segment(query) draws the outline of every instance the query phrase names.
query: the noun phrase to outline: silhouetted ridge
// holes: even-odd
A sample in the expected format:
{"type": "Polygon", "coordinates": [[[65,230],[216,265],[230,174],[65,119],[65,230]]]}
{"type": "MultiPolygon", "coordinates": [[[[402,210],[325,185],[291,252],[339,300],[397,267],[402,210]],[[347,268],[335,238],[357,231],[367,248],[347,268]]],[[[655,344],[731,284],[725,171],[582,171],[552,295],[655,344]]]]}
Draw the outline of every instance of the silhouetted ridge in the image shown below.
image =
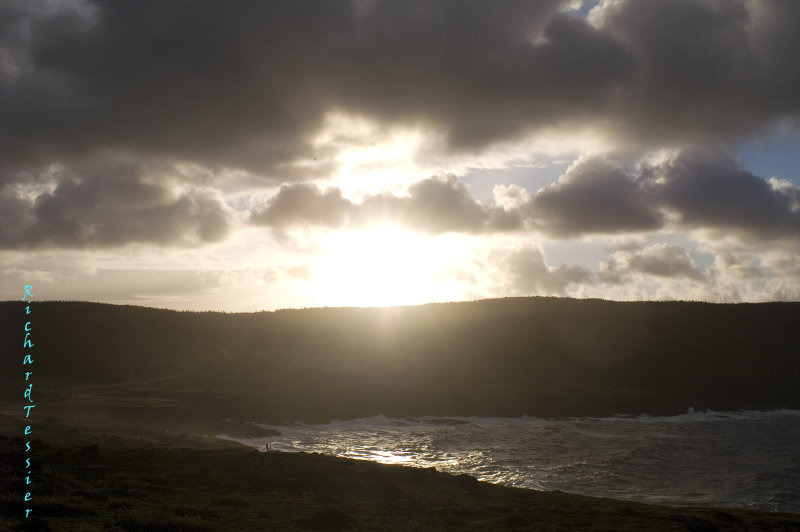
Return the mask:
{"type": "MultiPolygon", "coordinates": [[[[384,309],[332,308],[237,314],[168,311],[139,307],[70,302],[35,302],[33,339],[35,343],[37,388],[52,390],[111,385],[180,402],[190,397],[193,404],[259,420],[396,415],[605,415],[613,413],[679,413],[689,408],[725,410],[799,408],[800,338],[795,329],[800,317],[800,303],[726,304],[670,302],[618,302],[553,298],[511,298],[384,309]]],[[[25,310],[20,302],[3,302],[0,309],[7,345],[21,344],[25,310]]],[[[3,358],[2,387],[7,399],[20,392],[21,350],[3,358]]]]}

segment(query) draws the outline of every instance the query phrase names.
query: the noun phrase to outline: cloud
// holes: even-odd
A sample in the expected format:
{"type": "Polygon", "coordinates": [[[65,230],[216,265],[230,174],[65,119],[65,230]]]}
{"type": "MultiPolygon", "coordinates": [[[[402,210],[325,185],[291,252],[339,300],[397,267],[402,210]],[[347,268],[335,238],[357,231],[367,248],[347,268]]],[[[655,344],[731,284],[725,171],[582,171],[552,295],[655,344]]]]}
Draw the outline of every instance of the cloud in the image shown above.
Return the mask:
{"type": "Polygon", "coordinates": [[[329,42],[340,34],[347,15],[346,5],[325,4],[308,9],[289,2],[255,4],[248,2],[216,3],[146,2],[133,6],[117,2],[88,4],[87,9],[42,10],[39,2],[11,4],[8,9],[15,12],[18,26],[27,28],[26,37],[11,51],[25,66],[3,84],[3,96],[10,104],[4,123],[3,159],[8,162],[76,158],[101,147],[130,151],[142,156],[163,155],[213,166],[271,169],[296,158],[308,146],[306,136],[316,126],[327,107],[327,96],[309,75],[332,59],[327,51],[339,48],[329,42]]]}
{"type": "Polygon", "coordinates": [[[661,216],[646,187],[637,176],[628,175],[621,165],[602,157],[582,159],[570,168],[557,182],[540,190],[531,200],[525,210],[533,226],[549,234],[562,237],[596,233],[612,234],[620,232],[641,231],[658,229],[662,224],[661,216]]]}
{"type": "Polygon", "coordinates": [[[264,208],[253,213],[250,220],[255,224],[281,228],[295,224],[316,225],[334,228],[342,226],[353,208],[353,204],[349,200],[343,199],[340,189],[333,189],[323,192],[313,184],[293,184],[282,186],[278,192],[267,204],[264,208]]]}
{"type": "Polygon", "coordinates": [[[256,209],[251,218],[251,223],[281,229],[295,225],[308,225],[335,228],[343,227],[356,228],[378,223],[400,224],[414,231],[434,234],[450,232],[461,232],[474,233],[491,230],[509,230],[519,228],[519,218],[501,207],[493,205],[485,206],[472,198],[463,183],[452,175],[436,176],[413,183],[408,189],[406,196],[397,196],[386,193],[367,195],[359,204],[344,198],[337,187],[323,191],[313,184],[295,184],[282,186],[278,193],[262,208],[256,209]]]}
{"type": "Polygon", "coordinates": [[[573,164],[558,181],[530,194],[517,185],[495,187],[495,198],[485,204],[473,199],[463,183],[453,175],[433,177],[413,183],[403,197],[384,192],[365,196],[359,204],[343,197],[339,189],[333,188],[323,191],[311,184],[284,185],[266,206],[253,212],[251,222],[280,229],[295,225],[315,225],[329,228],[366,226],[372,223],[394,223],[419,232],[435,233],[453,232],[472,233],[530,231],[560,238],[654,232],[660,230],[712,231],[743,240],[763,239],[772,240],[796,238],[800,233],[800,188],[788,181],[775,179],[766,180],[742,169],[734,158],[724,150],[693,149],[680,151],[655,164],[644,159],[636,168],[628,168],[608,157],[586,157],[573,164]]]}
{"type": "Polygon", "coordinates": [[[567,294],[567,287],[572,284],[592,284],[592,275],[587,269],[577,266],[568,266],[550,267],[546,264],[544,254],[536,248],[527,247],[502,255],[502,267],[510,279],[509,288],[512,293],[527,295],[544,295],[563,296],[567,294]]]}
{"type": "Polygon", "coordinates": [[[638,141],[686,145],[711,139],[730,138],[754,133],[777,121],[788,119],[796,122],[800,103],[794,95],[800,90],[800,65],[797,60],[798,33],[793,29],[800,20],[800,7],[795,2],[692,0],[661,1],[657,0],[630,1],[603,2],[593,14],[593,21],[602,31],[614,36],[635,58],[635,75],[616,92],[608,108],[618,134],[638,141]]]}
{"type": "Polygon", "coordinates": [[[0,5],[0,97],[4,103],[0,128],[0,247],[115,247],[135,242],[189,246],[223,239],[230,229],[230,209],[208,188],[217,176],[239,169],[270,186],[285,184],[271,201],[254,211],[251,222],[279,229],[301,224],[326,227],[360,227],[377,220],[398,223],[416,231],[478,233],[527,230],[562,238],[668,229],[709,230],[747,240],[793,239],[798,237],[800,193],[794,184],[752,176],[722,149],[696,150],[686,146],[730,146],[745,136],[762,134],[781,124],[796,128],[800,122],[799,3],[744,0],[604,0],[584,19],[559,0],[531,2],[344,0],[309,6],[288,0],[265,3],[196,1],[97,2],[78,0],[60,2],[11,0],[0,5]],[[315,138],[332,112],[366,119],[379,130],[406,126],[417,129],[439,149],[476,158],[502,141],[518,141],[532,134],[595,132],[616,148],[647,152],[666,147],[677,153],[668,160],[632,169],[610,158],[583,158],[556,182],[538,191],[499,190],[495,202],[477,203],[455,177],[441,177],[412,183],[404,196],[378,192],[355,203],[334,186],[323,190],[307,182],[331,174],[340,145],[316,155],[315,138]],[[121,153],[144,168],[185,164],[204,169],[179,180],[168,172],[133,171],[117,163],[121,153]],[[303,165],[317,155],[322,162],[303,165]]]}
{"type": "Polygon", "coordinates": [[[798,187],[786,181],[762,179],[745,170],[727,153],[718,151],[686,150],[654,168],[643,167],[642,172],[660,181],[654,192],[662,206],[677,215],[681,227],[689,229],[708,229],[735,231],[745,236],[770,239],[800,236],[800,209],[798,205],[798,187]]]}
{"type": "MultiPolygon", "coordinates": [[[[149,243],[163,245],[190,245],[218,241],[227,235],[231,221],[231,212],[214,192],[200,189],[177,189],[164,182],[150,181],[146,168],[133,164],[122,164],[107,168],[109,175],[90,173],[85,168],[59,167],[23,181],[10,180],[0,190],[0,248],[72,247],[116,247],[131,243],[149,243]],[[32,194],[25,192],[26,187],[36,181],[46,183],[51,189],[32,194]]],[[[91,171],[99,171],[93,165],[91,171]]]]}
{"type": "Polygon", "coordinates": [[[488,227],[492,219],[490,211],[472,198],[463,183],[454,176],[445,176],[426,179],[412,184],[409,188],[407,197],[401,198],[385,195],[374,195],[366,198],[361,205],[364,218],[371,221],[385,221],[398,222],[414,230],[433,233],[450,232],[478,232],[488,227]]]}
{"type": "Polygon", "coordinates": [[[621,284],[632,274],[639,274],[663,278],[683,278],[701,282],[705,279],[703,272],[698,268],[693,258],[685,249],[663,243],[657,243],[635,252],[617,251],[610,260],[601,263],[599,277],[602,281],[612,284],[621,284]]]}
{"type": "Polygon", "coordinates": [[[732,155],[724,149],[695,148],[678,151],[658,163],[648,163],[645,158],[635,169],[629,169],[604,157],[585,158],[574,165],[554,184],[545,187],[532,196],[527,204],[517,207],[527,226],[557,237],[577,237],[594,234],[611,234],[667,230],[711,231],[744,240],[764,239],[768,240],[789,239],[800,237],[800,188],[788,181],[775,179],[766,180],[743,169],[732,155]]]}
{"type": "Polygon", "coordinates": [[[623,142],[684,144],[710,138],[731,138],[759,131],[777,122],[798,119],[800,79],[797,56],[800,9],[795,3],[734,0],[618,1],[601,3],[589,21],[569,12],[559,1],[492,3],[473,1],[416,2],[412,1],[337,1],[307,7],[292,1],[242,2],[85,2],[76,0],[58,5],[45,2],[4,2],[2,12],[0,93],[5,104],[0,130],[0,161],[9,166],[74,160],[101,148],[127,151],[141,157],[163,156],[221,168],[245,168],[280,181],[293,181],[304,175],[293,162],[309,156],[312,137],[330,111],[339,109],[387,124],[419,123],[443,135],[450,150],[472,151],[534,131],[592,127],[623,142]]]}
{"type": "Polygon", "coordinates": [[[698,265],[692,253],[675,245],[659,242],[637,249],[616,250],[607,260],[599,262],[595,285],[580,285],[583,296],[617,299],[686,299],[723,302],[796,300],[800,294],[800,260],[800,245],[788,241],[785,245],[777,246],[766,243],[760,246],[749,243],[713,238],[696,242],[697,248],[711,262],[702,267],[698,265]]]}

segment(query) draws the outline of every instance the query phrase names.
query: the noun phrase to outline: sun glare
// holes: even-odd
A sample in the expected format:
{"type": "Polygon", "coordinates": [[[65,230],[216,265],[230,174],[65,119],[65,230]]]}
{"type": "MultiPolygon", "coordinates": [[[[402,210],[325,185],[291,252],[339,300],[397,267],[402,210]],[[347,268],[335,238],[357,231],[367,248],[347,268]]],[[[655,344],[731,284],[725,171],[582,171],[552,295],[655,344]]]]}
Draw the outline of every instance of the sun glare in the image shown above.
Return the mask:
{"type": "Polygon", "coordinates": [[[409,232],[393,226],[381,226],[359,231],[343,231],[331,235],[317,263],[312,281],[312,298],[315,306],[353,306],[372,307],[423,304],[427,302],[459,299],[459,288],[448,272],[452,255],[447,252],[448,245],[440,237],[436,238],[409,232]]]}
{"type": "MultiPolygon", "coordinates": [[[[336,173],[331,176],[345,196],[354,200],[359,200],[365,195],[385,191],[397,194],[402,192],[409,185],[409,176],[419,175],[420,171],[415,162],[417,152],[430,136],[418,127],[409,126],[388,128],[378,122],[366,118],[339,112],[327,113],[323,126],[312,141],[316,151],[335,153],[336,173]]],[[[428,169],[424,169],[423,174],[431,173],[428,169]]]]}

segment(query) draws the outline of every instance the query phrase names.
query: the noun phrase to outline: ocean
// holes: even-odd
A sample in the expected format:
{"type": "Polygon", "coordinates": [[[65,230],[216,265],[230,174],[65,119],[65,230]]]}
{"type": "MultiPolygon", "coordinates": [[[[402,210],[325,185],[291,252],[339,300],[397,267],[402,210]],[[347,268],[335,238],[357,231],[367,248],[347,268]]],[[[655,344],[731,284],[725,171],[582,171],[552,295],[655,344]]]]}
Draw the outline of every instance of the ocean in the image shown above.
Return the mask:
{"type": "Polygon", "coordinates": [[[316,452],[344,457],[420,467],[433,467],[441,471],[470,474],[478,479],[505,485],[678,506],[717,506],[800,513],[800,410],[720,412],[690,412],[672,417],[538,418],[428,417],[397,419],[381,416],[320,424],[261,425],[281,432],[275,437],[235,440],[263,450],[268,442],[274,450],[316,452]]]}

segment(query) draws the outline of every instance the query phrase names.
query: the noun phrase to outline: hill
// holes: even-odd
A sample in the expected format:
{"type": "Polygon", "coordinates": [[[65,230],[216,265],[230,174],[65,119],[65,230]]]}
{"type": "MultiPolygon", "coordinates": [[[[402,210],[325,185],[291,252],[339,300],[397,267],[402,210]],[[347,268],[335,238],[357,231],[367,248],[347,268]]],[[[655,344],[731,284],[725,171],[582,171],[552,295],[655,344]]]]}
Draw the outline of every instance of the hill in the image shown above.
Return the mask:
{"type": "MultiPolygon", "coordinates": [[[[800,317],[800,303],[724,304],[674,302],[618,302],[553,298],[515,298],[382,309],[328,308],[240,314],[180,312],[139,307],[75,302],[35,302],[32,311],[36,386],[43,397],[57,400],[60,408],[87,409],[122,419],[156,419],[168,424],[208,423],[208,417],[259,421],[320,420],[385,414],[391,416],[443,415],[544,416],[610,415],[616,413],[675,414],[692,408],[718,410],[800,408],[800,337],[795,330],[800,317]]],[[[25,316],[22,302],[0,302],[3,345],[21,347],[25,316]]],[[[3,356],[0,380],[4,400],[22,396],[21,348],[3,356]]]]}

